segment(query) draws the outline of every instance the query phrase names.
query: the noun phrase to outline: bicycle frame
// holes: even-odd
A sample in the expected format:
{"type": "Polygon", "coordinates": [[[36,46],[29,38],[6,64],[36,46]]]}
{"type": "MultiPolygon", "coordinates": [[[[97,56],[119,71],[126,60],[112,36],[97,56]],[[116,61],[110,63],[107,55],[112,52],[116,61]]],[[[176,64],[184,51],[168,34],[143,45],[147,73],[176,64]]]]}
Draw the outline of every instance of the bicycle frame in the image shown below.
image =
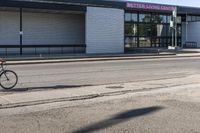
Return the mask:
{"type": "Polygon", "coordinates": [[[4,66],[4,62],[1,62],[0,73],[0,74],[5,71],[4,66]]]}
{"type": "MultiPolygon", "coordinates": [[[[6,62],[1,62],[0,74],[4,72],[5,71],[4,64],[6,62]]],[[[7,79],[9,78],[5,75],[7,79]]]]}

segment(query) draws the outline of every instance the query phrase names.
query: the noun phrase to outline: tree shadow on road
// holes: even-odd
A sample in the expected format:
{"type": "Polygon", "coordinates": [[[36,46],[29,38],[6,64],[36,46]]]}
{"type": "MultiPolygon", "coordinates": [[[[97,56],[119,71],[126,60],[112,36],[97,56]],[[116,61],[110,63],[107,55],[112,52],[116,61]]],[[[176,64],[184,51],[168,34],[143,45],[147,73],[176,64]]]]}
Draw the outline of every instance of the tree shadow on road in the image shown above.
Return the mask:
{"type": "Polygon", "coordinates": [[[152,106],[154,107],[149,107],[137,109],[130,110],[116,115],[109,119],[104,120],[82,128],[77,130],[71,133],[89,133],[99,130],[104,129],[111,126],[121,123],[133,118],[142,116],[151,114],[152,113],[158,111],[165,108],[157,106],[152,106]]]}

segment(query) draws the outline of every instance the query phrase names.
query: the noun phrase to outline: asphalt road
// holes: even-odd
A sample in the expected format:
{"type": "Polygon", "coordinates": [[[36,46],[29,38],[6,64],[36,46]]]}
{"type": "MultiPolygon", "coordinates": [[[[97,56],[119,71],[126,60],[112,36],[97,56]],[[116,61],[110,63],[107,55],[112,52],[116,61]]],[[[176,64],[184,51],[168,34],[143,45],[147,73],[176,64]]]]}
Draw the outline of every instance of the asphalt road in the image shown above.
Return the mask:
{"type": "MultiPolygon", "coordinates": [[[[52,103],[32,106],[4,109],[0,110],[0,133],[91,133],[95,132],[100,133],[180,133],[196,133],[200,132],[200,103],[200,90],[199,85],[192,84],[184,85],[184,80],[182,86],[167,87],[157,90],[153,90],[146,92],[131,93],[127,94],[109,96],[77,101],[69,101],[58,103],[52,103]]],[[[139,81],[152,80],[153,83],[157,83],[157,79],[173,79],[185,76],[186,77],[190,77],[190,75],[199,75],[200,58],[183,58],[181,59],[166,59],[144,60],[131,60],[117,61],[95,62],[69,63],[48,64],[9,66],[7,67],[14,70],[19,74],[19,79],[20,77],[18,88],[32,88],[31,90],[39,88],[44,89],[54,89],[65,88],[70,86],[93,85],[113,83],[124,82],[135,82],[139,81]]]]}
{"type": "Polygon", "coordinates": [[[183,86],[145,92],[103,97],[88,100],[78,101],[69,101],[61,103],[55,103],[43,105],[6,109],[0,110],[0,132],[3,133],[200,133],[200,127],[199,125],[200,121],[200,86],[190,85],[188,86],[183,86]],[[50,108],[54,106],[58,106],[57,108],[44,110],[44,108],[50,108]],[[34,111],[29,112],[30,110],[34,111]]]}
{"type": "Polygon", "coordinates": [[[133,82],[151,80],[170,78],[177,77],[181,77],[190,75],[200,73],[200,58],[193,58],[169,59],[159,59],[137,60],[130,60],[108,61],[88,62],[66,63],[42,64],[25,65],[21,65],[9,66],[6,68],[16,71],[19,76],[19,82],[16,88],[19,89],[28,89],[32,90],[40,88],[41,89],[60,89],[70,87],[88,86],[93,85],[107,84],[129,82],[133,82]]]}

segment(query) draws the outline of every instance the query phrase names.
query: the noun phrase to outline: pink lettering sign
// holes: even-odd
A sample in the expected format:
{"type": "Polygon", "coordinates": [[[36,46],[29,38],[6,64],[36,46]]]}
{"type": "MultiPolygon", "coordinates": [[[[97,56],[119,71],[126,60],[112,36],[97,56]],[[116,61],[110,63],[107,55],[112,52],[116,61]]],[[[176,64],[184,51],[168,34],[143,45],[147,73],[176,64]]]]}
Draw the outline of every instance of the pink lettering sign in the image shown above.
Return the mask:
{"type": "Polygon", "coordinates": [[[128,7],[126,8],[135,8],[142,9],[157,10],[167,11],[171,11],[175,10],[175,6],[162,5],[156,4],[141,3],[133,2],[128,2],[126,6],[128,7]]]}

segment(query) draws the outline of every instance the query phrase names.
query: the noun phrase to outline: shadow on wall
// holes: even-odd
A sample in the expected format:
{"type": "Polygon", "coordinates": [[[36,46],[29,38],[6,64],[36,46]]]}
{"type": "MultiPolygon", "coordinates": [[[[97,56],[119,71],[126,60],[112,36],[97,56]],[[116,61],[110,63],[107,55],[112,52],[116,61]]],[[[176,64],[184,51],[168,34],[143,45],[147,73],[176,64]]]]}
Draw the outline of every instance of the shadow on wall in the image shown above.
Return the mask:
{"type": "Polygon", "coordinates": [[[91,125],[89,125],[78,130],[71,133],[89,133],[99,130],[104,129],[111,126],[127,121],[130,119],[142,116],[152,114],[150,113],[156,112],[162,109],[164,109],[163,107],[153,106],[154,107],[149,107],[137,109],[130,110],[116,115],[109,119],[104,120],[93,124],[91,125]]]}

